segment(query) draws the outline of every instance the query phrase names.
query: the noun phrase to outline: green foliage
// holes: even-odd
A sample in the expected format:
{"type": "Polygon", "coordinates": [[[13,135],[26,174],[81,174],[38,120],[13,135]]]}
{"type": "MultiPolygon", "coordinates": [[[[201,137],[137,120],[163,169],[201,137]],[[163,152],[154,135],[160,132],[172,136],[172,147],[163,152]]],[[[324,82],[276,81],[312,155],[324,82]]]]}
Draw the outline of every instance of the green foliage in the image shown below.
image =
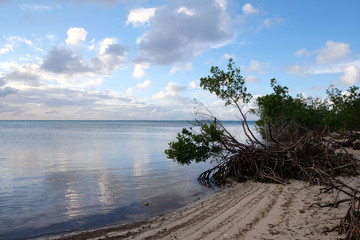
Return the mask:
{"type": "Polygon", "coordinates": [[[360,130],[360,98],[359,87],[353,86],[348,89],[344,94],[338,89],[331,85],[327,92],[330,101],[329,105],[329,109],[330,113],[327,119],[327,123],[333,130],[342,131],[349,131],[356,130],[356,131],[360,130]]]}
{"type": "Polygon", "coordinates": [[[256,122],[259,130],[263,137],[267,137],[269,124],[274,129],[283,129],[288,126],[287,131],[280,131],[274,135],[279,139],[286,140],[295,129],[291,125],[299,126],[298,133],[301,137],[306,131],[321,132],[325,129],[328,131],[351,131],[360,129],[360,97],[359,88],[354,86],[347,90],[347,94],[342,94],[342,91],[333,87],[327,90],[328,99],[323,100],[311,97],[305,98],[300,94],[295,98],[289,95],[287,87],[283,87],[277,83],[276,79],[271,79],[271,86],[273,89],[273,93],[257,98],[257,109],[252,111],[258,115],[260,119],[256,122]]]}
{"type": "Polygon", "coordinates": [[[185,164],[189,165],[193,159],[196,162],[204,162],[211,157],[221,152],[222,149],[219,144],[223,135],[223,131],[216,129],[215,124],[211,123],[210,125],[206,124],[201,125],[199,134],[194,133],[192,128],[189,130],[184,128],[181,133],[178,133],[176,142],[169,142],[169,149],[165,150],[165,152],[169,158],[174,160],[183,165],[185,164]]]}
{"type": "MultiPolygon", "coordinates": [[[[258,129],[264,138],[268,139],[270,131],[272,136],[281,141],[287,141],[290,143],[296,141],[305,133],[309,131],[317,133],[323,132],[324,128],[328,131],[345,131],[360,130],[360,97],[359,88],[354,86],[347,90],[347,94],[342,94],[341,90],[332,87],[327,91],[328,99],[322,100],[318,98],[309,97],[305,98],[301,95],[294,97],[290,96],[286,86],[281,86],[275,79],[271,79],[271,85],[273,93],[257,98],[256,101],[258,108],[251,111],[259,116],[259,120],[256,123],[258,129]]],[[[188,129],[183,129],[177,136],[177,142],[169,142],[169,149],[165,150],[168,158],[173,159],[180,164],[189,164],[193,161],[198,162],[203,162],[212,157],[221,157],[226,145],[226,142],[231,138],[226,138],[224,134],[224,128],[217,128],[216,123],[206,124],[197,122],[200,127],[200,133],[196,133],[192,128],[188,129]]],[[[211,93],[215,93],[217,97],[225,101],[225,105],[234,105],[240,113],[246,125],[246,120],[239,103],[249,103],[252,97],[245,85],[245,80],[240,74],[240,69],[235,67],[234,61],[230,59],[226,72],[213,66],[210,71],[211,75],[200,79],[200,86],[211,93]]]]}
{"type": "MultiPolygon", "coordinates": [[[[196,162],[202,162],[221,153],[222,150],[221,143],[223,135],[223,131],[216,128],[216,124],[214,123],[209,124],[201,124],[200,133],[198,134],[193,131],[193,129],[183,129],[181,133],[178,133],[176,142],[169,142],[169,149],[165,150],[167,157],[176,161],[180,164],[190,164],[193,159],[196,162]]],[[[200,86],[211,93],[215,93],[219,98],[225,101],[225,105],[234,105],[239,107],[239,102],[248,103],[252,97],[245,86],[245,79],[240,74],[240,68],[236,68],[233,60],[230,58],[227,72],[221,70],[217,67],[211,67],[210,76],[200,79],[200,86]]]]}
{"type": "Polygon", "coordinates": [[[236,104],[240,101],[244,103],[248,103],[253,96],[247,92],[247,88],[245,86],[245,80],[240,74],[240,68],[235,68],[234,61],[230,58],[228,66],[228,72],[221,70],[217,67],[212,66],[210,72],[213,75],[200,79],[200,86],[207,90],[211,93],[215,93],[217,97],[225,101],[225,105],[236,104]]]}
{"type": "Polygon", "coordinates": [[[323,119],[325,112],[324,113],[325,106],[319,99],[305,98],[299,95],[296,99],[289,95],[288,88],[281,86],[275,79],[271,79],[271,86],[273,89],[273,93],[257,98],[257,104],[258,108],[254,111],[260,118],[256,123],[261,134],[265,137],[267,137],[269,125],[273,129],[278,129],[279,131],[274,132],[275,137],[281,140],[289,140],[293,132],[296,130],[299,135],[304,134],[305,130],[296,126],[300,126],[306,128],[310,128],[313,130],[319,130],[323,128],[321,119],[323,119]]]}

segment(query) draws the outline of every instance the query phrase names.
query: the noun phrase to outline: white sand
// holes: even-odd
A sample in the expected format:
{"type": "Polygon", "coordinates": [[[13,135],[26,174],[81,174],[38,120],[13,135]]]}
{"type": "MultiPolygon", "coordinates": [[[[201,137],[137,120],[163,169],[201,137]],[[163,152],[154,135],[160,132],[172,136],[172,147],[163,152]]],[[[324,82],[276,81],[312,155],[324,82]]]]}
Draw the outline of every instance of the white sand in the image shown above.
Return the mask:
{"type": "MultiPolygon", "coordinates": [[[[323,193],[323,186],[311,186],[307,183],[295,181],[288,185],[268,184],[258,183],[249,181],[245,183],[235,183],[230,187],[224,189],[205,199],[174,212],[143,222],[108,228],[103,228],[85,232],[69,234],[61,237],[72,239],[185,239],[189,240],[196,239],[277,239],[340,239],[344,237],[335,232],[324,231],[339,224],[341,218],[345,216],[349,203],[341,203],[338,208],[330,207],[321,208],[315,205],[310,206],[314,203],[327,203],[335,201],[337,192],[323,193]]],[[[360,176],[342,179],[345,183],[356,188],[360,189],[360,176]]],[[[351,151],[355,156],[360,158],[359,151],[351,151]]]]}
{"type": "MultiPolygon", "coordinates": [[[[323,231],[335,226],[345,214],[348,207],[347,203],[340,204],[339,208],[327,207],[309,206],[316,202],[326,203],[335,200],[336,193],[321,193],[321,186],[311,186],[306,183],[295,181],[288,185],[266,184],[252,182],[240,183],[234,183],[231,187],[224,189],[205,199],[174,212],[140,223],[135,223],[117,227],[99,229],[78,234],[72,234],[62,237],[69,237],[75,239],[187,239],[289,239],[337,239],[343,237],[336,232],[327,233],[323,231]]],[[[346,183],[360,189],[360,177],[346,178],[346,183]]]]}

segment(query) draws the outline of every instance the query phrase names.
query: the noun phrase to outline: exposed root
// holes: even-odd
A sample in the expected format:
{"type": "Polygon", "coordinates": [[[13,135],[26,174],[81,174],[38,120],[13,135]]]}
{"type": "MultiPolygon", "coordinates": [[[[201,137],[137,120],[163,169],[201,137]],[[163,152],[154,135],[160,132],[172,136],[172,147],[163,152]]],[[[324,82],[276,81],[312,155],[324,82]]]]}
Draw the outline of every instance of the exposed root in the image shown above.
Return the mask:
{"type": "MultiPolygon", "coordinates": [[[[326,191],[331,191],[335,190],[344,194],[349,197],[341,200],[337,197],[334,202],[323,204],[319,203],[315,203],[310,206],[327,207],[338,207],[339,204],[349,202],[350,206],[345,217],[341,219],[340,224],[331,229],[346,234],[346,239],[360,239],[360,195],[357,189],[352,188],[336,178],[336,176],[343,175],[351,176],[359,174],[359,162],[341,145],[331,139],[324,138],[323,134],[316,134],[308,132],[301,136],[292,136],[290,141],[286,143],[279,141],[272,136],[273,129],[268,125],[269,141],[265,143],[260,141],[254,137],[245,120],[242,125],[244,132],[248,139],[246,144],[237,141],[235,137],[231,135],[217,119],[213,117],[214,127],[224,133],[221,139],[218,143],[222,150],[221,154],[213,157],[217,164],[212,168],[202,173],[198,179],[201,184],[210,185],[223,185],[229,177],[240,182],[250,180],[283,184],[289,183],[291,179],[302,180],[314,184],[319,184],[327,186],[326,191]]],[[[292,124],[291,129],[301,128],[292,124]]],[[[197,121],[198,126],[204,123],[197,121]]]]}

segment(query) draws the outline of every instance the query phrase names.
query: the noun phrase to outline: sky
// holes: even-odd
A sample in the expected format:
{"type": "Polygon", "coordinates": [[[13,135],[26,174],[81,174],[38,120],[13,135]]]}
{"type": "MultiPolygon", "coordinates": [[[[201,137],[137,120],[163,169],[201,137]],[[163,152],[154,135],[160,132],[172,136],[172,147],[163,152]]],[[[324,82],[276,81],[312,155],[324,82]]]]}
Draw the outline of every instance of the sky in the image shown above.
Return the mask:
{"type": "MultiPolygon", "coordinates": [[[[199,78],[208,76],[211,66],[218,66],[225,71],[229,58],[233,58],[236,66],[240,68],[249,92],[256,97],[271,93],[270,79],[276,78],[280,84],[289,88],[289,93],[294,96],[298,94],[323,98],[331,84],[344,91],[352,85],[360,86],[360,32],[358,26],[360,22],[360,0],[339,1],[335,0],[256,0],[252,1],[230,0],[50,0],[37,1],[27,0],[0,0],[0,120],[175,120],[194,119],[196,111],[203,111],[203,105],[222,120],[232,120],[240,118],[237,111],[230,106],[224,108],[224,102],[199,87],[199,78]]],[[[244,111],[255,106],[254,101],[248,106],[244,106],[244,111]]],[[[249,120],[256,119],[256,116],[247,115],[249,120]]]]}

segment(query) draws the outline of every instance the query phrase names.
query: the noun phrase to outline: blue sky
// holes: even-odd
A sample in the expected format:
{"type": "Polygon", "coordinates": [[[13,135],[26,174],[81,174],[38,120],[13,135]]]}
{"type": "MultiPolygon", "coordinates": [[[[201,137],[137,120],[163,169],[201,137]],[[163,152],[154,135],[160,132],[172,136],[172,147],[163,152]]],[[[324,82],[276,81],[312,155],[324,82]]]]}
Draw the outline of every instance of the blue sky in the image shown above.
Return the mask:
{"type": "Polygon", "coordinates": [[[343,90],[353,85],[359,86],[360,76],[360,33],[358,29],[360,2],[356,0],[340,1],[327,0],[307,1],[270,0],[264,1],[198,0],[185,1],[171,0],[167,1],[127,0],[52,0],[42,1],[0,0],[0,119],[60,119],[96,119],[125,120],[130,119],[173,120],[194,118],[194,97],[223,119],[237,119],[236,112],[212,95],[199,88],[199,79],[208,75],[211,65],[225,68],[230,57],[234,59],[246,81],[249,91],[255,96],[271,93],[270,78],[276,78],[283,85],[288,86],[292,96],[301,93],[307,96],[324,97],[326,89],[332,84],[343,90]]]}

